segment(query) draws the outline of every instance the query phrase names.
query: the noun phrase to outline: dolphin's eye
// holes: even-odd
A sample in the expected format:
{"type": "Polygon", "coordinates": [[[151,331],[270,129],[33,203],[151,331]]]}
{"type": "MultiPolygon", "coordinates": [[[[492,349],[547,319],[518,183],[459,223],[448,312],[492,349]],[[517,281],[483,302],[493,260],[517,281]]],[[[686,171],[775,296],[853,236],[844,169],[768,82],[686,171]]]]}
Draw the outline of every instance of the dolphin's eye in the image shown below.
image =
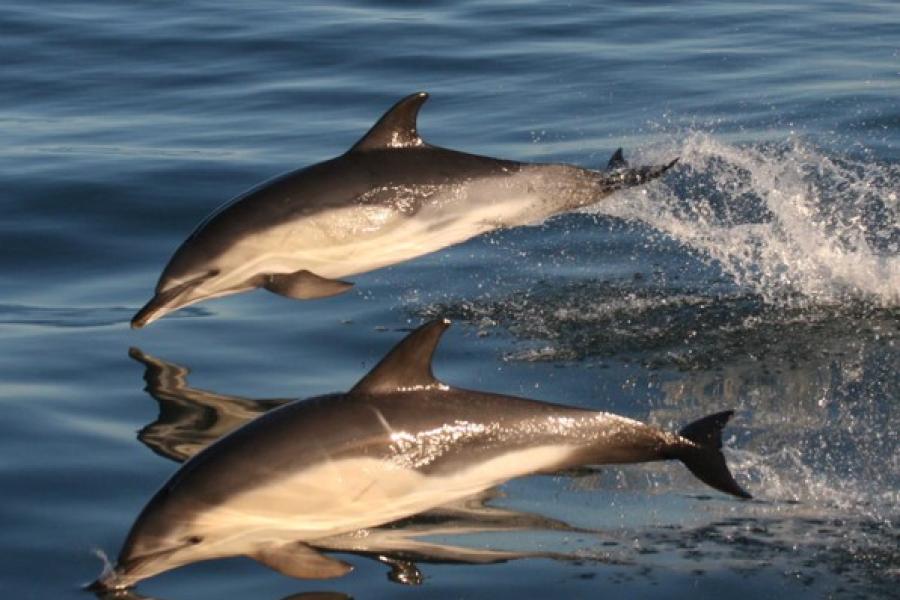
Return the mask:
{"type": "Polygon", "coordinates": [[[203,540],[203,538],[199,536],[191,536],[184,539],[187,543],[195,545],[201,543],[203,540]]]}

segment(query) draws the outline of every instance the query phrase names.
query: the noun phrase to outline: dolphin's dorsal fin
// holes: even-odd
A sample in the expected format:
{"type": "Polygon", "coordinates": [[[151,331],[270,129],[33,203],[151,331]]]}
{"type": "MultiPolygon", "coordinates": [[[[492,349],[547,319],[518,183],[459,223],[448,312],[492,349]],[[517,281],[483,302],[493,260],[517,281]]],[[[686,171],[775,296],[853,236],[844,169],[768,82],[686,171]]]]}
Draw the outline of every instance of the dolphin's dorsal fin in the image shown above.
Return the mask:
{"type": "Polygon", "coordinates": [[[627,162],[624,157],[622,148],[620,146],[614,153],[608,162],[607,169],[612,170],[626,168],[629,166],[627,162]]]}
{"type": "Polygon", "coordinates": [[[351,148],[350,152],[384,149],[417,147],[424,145],[424,141],[419,137],[417,130],[417,116],[421,107],[428,98],[428,94],[424,92],[418,92],[402,99],[389,109],[369,131],[351,148]]]}
{"type": "Polygon", "coordinates": [[[350,393],[374,394],[416,390],[441,385],[433,375],[431,365],[433,355],[442,334],[451,325],[448,319],[438,319],[429,322],[415,330],[400,342],[362,379],[353,387],[350,393]]]}

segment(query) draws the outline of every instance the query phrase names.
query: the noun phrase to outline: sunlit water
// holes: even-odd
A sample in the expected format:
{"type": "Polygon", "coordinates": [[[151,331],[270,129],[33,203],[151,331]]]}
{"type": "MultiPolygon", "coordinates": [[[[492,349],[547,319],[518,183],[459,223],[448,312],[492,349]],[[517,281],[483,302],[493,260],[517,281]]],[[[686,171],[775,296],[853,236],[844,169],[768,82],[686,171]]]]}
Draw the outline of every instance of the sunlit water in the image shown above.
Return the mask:
{"type": "Polygon", "coordinates": [[[900,12],[895,3],[577,4],[479,2],[307,7],[258,2],[238,9],[205,2],[147,5],[13,2],[0,6],[0,163],[3,169],[0,271],[0,490],[0,591],[9,598],[86,598],[80,587],[103,570],[94,550],[114,556],[142,505],[176,467],[158,443],[180,441],[165,429],[145,429],[161,416],[134,358],[150,356],[190,369],[190,386],[244,400],[249,415],[275,405],[252,400],[301,397],[350,387],[408,328],[438,313],[457,319],[437,355],[436,372],[449,383],[613,411],[674,428],[704,414],[734,407],[738,415],[726,432],[727,455],[739,479],[758,499],[739,503],[705,488],[678,464],[639,466],[564,477],[535,477],[508,483],[487,501],[490,506],[542,517],[522,532],[487,531],[452,543],[557,556],[488,565],[421,564],[422,586],[389,582],[385,565],[355,555],[341,555],[358,568],[344,579],[322,582],[292,581],[243,558],[198,564],[148,580],[137,591],[152,598],[283,598],[327,590],[331,597],[591,597],[613,594],[631,597],[888,597],[900,578],[898,412],[900,393],[900,57],[900,12]],[[351,294],[302,304],[261,292],[200,304],[134,333],[127,322],[149,294],[170,252],[205,214],[230,197],[271,175],[341,153],[397,98],[421,88],[433,94],[420,117],[420,132],[432,143],[501,157],[600,166],[619,145],[635,164],[681,158],[678,167],[661,182],[609,198],[581,214],[483,237],[410,263],[357,277],[351,294]]]}

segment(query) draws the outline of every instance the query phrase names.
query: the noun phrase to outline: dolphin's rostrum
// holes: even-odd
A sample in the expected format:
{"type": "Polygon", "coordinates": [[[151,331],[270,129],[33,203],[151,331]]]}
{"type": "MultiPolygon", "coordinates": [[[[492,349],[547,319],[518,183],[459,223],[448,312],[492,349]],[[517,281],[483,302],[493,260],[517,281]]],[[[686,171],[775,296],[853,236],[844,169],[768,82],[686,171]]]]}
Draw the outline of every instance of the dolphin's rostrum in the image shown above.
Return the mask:
{"type": "Polygon", "coordinates": [[[198,561],[246,554],[282,573],[301,578],[326,578],[346,574],[352,567],[317,550],[336,547],[328,541],[360,529],[388,523],[476,494],[510,479],[532,473],[549,473],[580,466],[680,459],[700,480],[721,491],[743,498],[750,497],[732,478],[721,452],[721,431],[732,413],[727,411],[694,421],[676,435],[622,416],[509,396],[454,388],[437,380],[432,374],[431,357],[449,321],[435,320],[424,325],[406,337],[350,391],[291,402],[254,419],[191,457],[147,504],[130,531],[114,568],[95,583],[98,588],[125,588],[163,571],[198,561]]]}
{"type": "Polygon", "coordinates": [[[414,258],[494,229],[529,224],[594,203],[618,189],[638,185],[661,176],[675,161],[663,166],[629,168],[619,149],[603,172],[562,164],[525,163],[469,154],[430,145],[417,132],[417,114],[429,95],[418,92],[399,101],[346,154],[275,178],[243,194],[206,218],[176,251],[160,277],[153,298],[133,317],[132,326],[138,329],[174,310],[209,299],[262,287],[286,297],[302,299],[320,298],[343,293],[353,285],[341,279],[414,258]]]}

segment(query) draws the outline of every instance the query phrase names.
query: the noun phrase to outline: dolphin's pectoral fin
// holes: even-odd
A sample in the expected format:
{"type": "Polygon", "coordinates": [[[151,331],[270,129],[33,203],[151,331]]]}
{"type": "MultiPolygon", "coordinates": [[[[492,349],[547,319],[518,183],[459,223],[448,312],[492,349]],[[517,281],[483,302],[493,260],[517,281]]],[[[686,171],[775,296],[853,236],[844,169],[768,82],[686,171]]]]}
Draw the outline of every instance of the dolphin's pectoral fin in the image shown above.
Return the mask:
{"type": "Polygon", "coordinates": [[[282,574],[290,577],[306,579],[324,579],[340,577],[352,571],[352,565],[336,559],[328,557],[303,543],[297,543],[262,548],[249,557],[282,574]]]}
{"type": "Polygon", "coordinates": [[[262,287],[274,293],[287,297],[297,299],[311,299],[328,297],[340,294],[350,289],[354,283],[321,277],[307,270],[302,270],[292,273],[266,275],[262,287]]]}
{"type": "Polygon", "coordinates": [[[389,109],[371,129],[351,148],[350,152],[416,147],[423,146],[424,142],[417,133],[417,116],[421,107],[428,98],[428,94],[424,92],[418,92],[402,99],[389,109]]]}

